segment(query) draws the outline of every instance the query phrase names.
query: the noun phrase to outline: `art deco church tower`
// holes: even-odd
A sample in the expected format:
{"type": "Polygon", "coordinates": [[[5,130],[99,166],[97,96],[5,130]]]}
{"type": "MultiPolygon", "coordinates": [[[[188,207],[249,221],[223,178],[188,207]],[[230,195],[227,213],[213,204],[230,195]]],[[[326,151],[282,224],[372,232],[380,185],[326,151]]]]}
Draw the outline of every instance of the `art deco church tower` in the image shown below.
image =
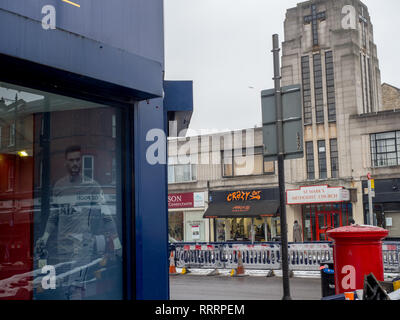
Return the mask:
{"type": "Polygon", "coordinates": [[[282,85],[302,84],[303,92],[303,103],[305,154],[304,159],[292,161],[288,174],[289,183],[297,184],[308,181],[338,179],[337,185],[348,185],[352,174],[351,162],[349,158],[351,153],[349,141],[350,124],[349,117],[355,115],[381,111],[381,82],[377,50],[373,37],[373,28],[367,7],[360,0],[315,0],[299,3],[296,7],[287,10],[284,26],[284,41],[282,47],[282,85]]]}

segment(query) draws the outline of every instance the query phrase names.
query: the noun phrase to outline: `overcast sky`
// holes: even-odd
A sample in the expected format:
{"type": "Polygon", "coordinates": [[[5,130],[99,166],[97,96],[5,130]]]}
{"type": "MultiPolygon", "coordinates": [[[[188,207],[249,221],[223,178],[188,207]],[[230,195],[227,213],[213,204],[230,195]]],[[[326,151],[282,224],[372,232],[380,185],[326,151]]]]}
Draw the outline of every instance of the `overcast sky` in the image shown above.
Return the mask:
{"type": "MultiPolygon", "coordinates": [[[[287,8],[295,7],[301,1],[293,0],[164,0],[165,20],[165,56],[167,80],[194,80],[194,111],[191,122],[190,128],[195,130],[206,129],[211,130],[215,129],[219,130],[248,128],[261,125],[261,105],[260,90],[273,88],[272,34],[278,33],[282,43],[283,39],[283,25],[287,8]]],[[[364,4],[368,6],[374,28],[374,39],[377,46],[381,73],[381,80],[400,88],[400,64],[399,60],[400,46],[400,0],[363,0],[364,4]]]]}

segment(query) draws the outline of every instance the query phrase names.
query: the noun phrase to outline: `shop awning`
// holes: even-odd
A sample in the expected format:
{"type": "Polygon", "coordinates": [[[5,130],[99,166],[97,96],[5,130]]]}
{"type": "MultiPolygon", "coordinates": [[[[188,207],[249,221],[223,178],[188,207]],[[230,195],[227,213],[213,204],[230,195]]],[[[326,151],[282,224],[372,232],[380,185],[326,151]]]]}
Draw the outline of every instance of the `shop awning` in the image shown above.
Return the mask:
{"type": "Polygon", "coordinates": [[[252,218],[266,216],[275,216],[279,208],[279,202],[272,200],[264,200],[258,201],[228,203],[224,202],[214,203],[210,203],[208,208],[204,214],[202,218],[234,218],[238,217],[243,218],[252,218]]]}

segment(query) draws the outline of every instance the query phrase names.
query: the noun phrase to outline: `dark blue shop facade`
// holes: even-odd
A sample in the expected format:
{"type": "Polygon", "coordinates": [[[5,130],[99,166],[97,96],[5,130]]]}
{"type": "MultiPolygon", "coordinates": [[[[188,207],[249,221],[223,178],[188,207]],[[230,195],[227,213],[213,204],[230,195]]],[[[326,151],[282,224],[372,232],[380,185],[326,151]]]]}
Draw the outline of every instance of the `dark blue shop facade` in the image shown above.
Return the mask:
{"type": "Polygon", "coordinates": [[[0,299],[49,300],[137,299],[156,300],[169,299],[168,268],[167,202],[167,169],[162,148],[167,143],[160,133],[167,133],[167,119],[175,119],[180,127],[189,125],[192,106],[190,102],[183,105],[164,104],[164,99],[180,92],[179,88],[190,92],[191,84],[178,82],[164,83],[163,0],[79,0],[66,2],[61,0],[12,1],[2,0],[0,7],[0,299]],[[159,146],[153,154],[149,151],[155,144],[159,146]]]}
{"type": "MultiPolygon", "coordinates": [[[[374,185],[375,187],[375,194],[372,200],[374,219],[374,225],[387,229],[389,232],[387,240],[400,240],[400,178],[391,178],[389,179],[375,179],[374,185]]],[[[369,221],[369,200],[367,191],[368,189],[368,181],[363,181],[362,186],[365,191],[363,196],[364,216],[364,220],[365,222],[369,221]]]]}

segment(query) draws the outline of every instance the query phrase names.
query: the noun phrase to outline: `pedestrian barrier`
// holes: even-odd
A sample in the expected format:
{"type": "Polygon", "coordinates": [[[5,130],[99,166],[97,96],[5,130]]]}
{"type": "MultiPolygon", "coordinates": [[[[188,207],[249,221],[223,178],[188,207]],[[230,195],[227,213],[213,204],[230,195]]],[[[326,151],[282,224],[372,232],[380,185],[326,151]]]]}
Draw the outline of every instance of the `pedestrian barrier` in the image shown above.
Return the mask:
{"type": "Polygon", "coordinates": [[[189,268],[202,268],[213,269],[224,268],[223,263],[221,258],[221,254],[220,245],[216,244],[191,244],[175,243],[174,245],[176,264],[177,267],[182,268],[184,267],[189,268]]]}
{"type": "Polygon", "coordinates": [[[400,272],[400,263],[399,265],[400,257],[400,243],[394,242],[384,242],[382,248],[383,255],[384,271],[387,272],[400,272]]]}
{"type": "Polygon", "coordinates": [[[237,267],[238,261],[238,253],[240,252],[242,256],[244,268],[248,269],[265,270],[280,269],[280,263],[279,259],[280,255],[280,247],[278,244],[274,243],[246,244],[237,244],[227,243],[222,246],[223,250],[224,264],[226,269],[232,269],[237,267]]]}
{"type": "MultiPolygon", "coordinates": [[[[279,242],[247,243],[219,243],[174,243],[170,245],[170,251],[174,251],[176,267],[181,268],[218,269],[236,269],[238,265],[238,253],[240,252],[242,259],[244,268],[252,270],[277,270],[281,269],[281,247],[279,242]]],[[[333,263],[333,244],[330,242],[310,242],[308,243],[288,243],[289,269],[293,271],[319,271],[322,263],[333,263]]],[[[400,242],[383,242],[383,252],[384,272],[400,272],[400,242]]]]}
{"type": "Polygon", "coordinates": [[[292,243],[288,245],[289,259],[289,268],[292,270],[311,271],[315,271],[319,270],[321,263],[333,263],[333,253],[332,248],[330,243],[292,243]]]}

